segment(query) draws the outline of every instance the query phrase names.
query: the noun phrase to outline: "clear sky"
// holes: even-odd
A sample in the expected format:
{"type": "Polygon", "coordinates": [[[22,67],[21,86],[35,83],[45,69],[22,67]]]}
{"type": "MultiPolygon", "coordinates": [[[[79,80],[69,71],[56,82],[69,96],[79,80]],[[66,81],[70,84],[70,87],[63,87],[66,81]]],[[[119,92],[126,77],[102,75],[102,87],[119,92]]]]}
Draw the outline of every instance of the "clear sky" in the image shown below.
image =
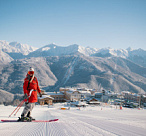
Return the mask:
{"type": "Polygon", "coordinates": [[[116,49],[122,48],[125,49],[131,47],[135,49],[139,48],[146,49],[146,0],[0,0],[0,40],[5,40],[9,42],[16,41],[21,43],[30,45],[38,48],[51,43],[55,43],[60,46],[67,46],[73,44],[77,44],[86,47],[102,48],[109,47],[116,49]]]}

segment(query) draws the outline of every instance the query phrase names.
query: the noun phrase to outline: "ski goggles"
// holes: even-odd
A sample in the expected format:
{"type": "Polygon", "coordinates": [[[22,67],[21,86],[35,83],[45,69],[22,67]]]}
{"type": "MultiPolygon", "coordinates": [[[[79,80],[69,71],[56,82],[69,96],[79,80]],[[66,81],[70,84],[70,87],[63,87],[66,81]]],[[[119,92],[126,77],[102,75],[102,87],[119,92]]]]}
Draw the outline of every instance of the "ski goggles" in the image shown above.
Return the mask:
{"type": "Polygon", "coordinates": [[[28,71],[28,74],[31,75],[32,74],[33,76],[34,72],[35,71],[28,71]]]}

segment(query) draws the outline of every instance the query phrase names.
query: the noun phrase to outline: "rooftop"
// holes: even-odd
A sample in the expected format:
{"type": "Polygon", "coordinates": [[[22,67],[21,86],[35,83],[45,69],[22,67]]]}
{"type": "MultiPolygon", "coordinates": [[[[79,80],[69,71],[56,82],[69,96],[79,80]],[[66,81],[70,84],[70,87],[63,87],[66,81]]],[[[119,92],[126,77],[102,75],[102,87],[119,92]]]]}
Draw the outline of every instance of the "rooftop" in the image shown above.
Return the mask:
{"type": "Polygon", "coordinates": [[[46,92],[47,95],[65,95],[63,93],[59,92],[46,92]]]}

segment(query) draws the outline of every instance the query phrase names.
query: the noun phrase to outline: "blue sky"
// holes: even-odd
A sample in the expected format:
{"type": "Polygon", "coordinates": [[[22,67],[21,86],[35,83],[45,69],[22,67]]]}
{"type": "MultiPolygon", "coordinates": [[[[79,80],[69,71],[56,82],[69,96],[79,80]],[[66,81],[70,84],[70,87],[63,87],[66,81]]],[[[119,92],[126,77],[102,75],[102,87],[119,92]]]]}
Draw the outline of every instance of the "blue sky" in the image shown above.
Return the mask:
{"type": "Polygon", "coordinates": [[[110,47],[116,49],[122,48],[125,49],[131,47],[135,49],[139,48],[146,49],[146,0],[0,0],[0,40],[5,40],[9,42],[16,41],[21,43],[30,45],[38,48],[51,43],[55,43],[60,46],[67,46],[73,44],[77,44],[86,47],[103,48],[110,47]]]}

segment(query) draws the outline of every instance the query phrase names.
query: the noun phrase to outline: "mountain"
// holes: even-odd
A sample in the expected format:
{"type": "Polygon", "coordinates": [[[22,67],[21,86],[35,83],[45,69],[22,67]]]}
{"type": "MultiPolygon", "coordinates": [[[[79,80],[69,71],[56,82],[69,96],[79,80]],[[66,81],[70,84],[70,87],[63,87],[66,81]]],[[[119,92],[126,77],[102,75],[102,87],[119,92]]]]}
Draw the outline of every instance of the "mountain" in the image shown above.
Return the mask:
{"type": "Polygon", "coordinates": [[[96,52],[97,49],[91,48],[88,47],[88,48],[83,47],[76,44],[65,47],[58,46],[54,44],[51,44],[47,45],[33,52],[29,53],[28,57],[39,57],[54,56],[60,56],[64,55],[79,54],[77,53],[89,56],[90,55],[96,52]]]}
{"type": "Polygon", "coordinates": [[[8,63],[14,60],[13,59],[12,57],[11,57],[6,53],[1,50],[0,51],[0,63],[8,63]]]}
{"type": "Polygon", "coordinates": [[[146,51],[142,49],[136,49],[134,50],[130,48],[125,49],[127,50],[123,49],[116,49],[106,48],[102,48],[104,49],[99,49],[96,53],[91,55],[91,56],[98,57],[106,58],[107,57],[119,57],[124,58],[130,60],[135,63],[142,66],[146,67],[146,51]]]}
{"type": "Polygon", "coordinates": [[[114,56],[118,57],[127,58],[128,56],[128,51],[123,49],[116,49],[106,48],[102,48],[104,49],[100,49],[94,54],[92,54],[92,56],[103,57],[109,57],[114,56]]]}
{"type": "MultiPolygon", "coordinates": [[[[49,63],[51,69],[53,73],[54,73],[58,80],[58,82],[56,82],[55,89],[57,90],[60,86],[64,87],[69,86],[86,87],[91,88],[97,88],[100,83],[105,89],[114,91],[119,92],[126,90],[137,92],[144,91],[144,87],[146,87],[146,68],[139,66],[132,62],[122,58],[113,57],[108,59],[95,57],[97,58],[82,56],[69,56],[67,57],[63,56],[61,57],[51,57],[53,58],[48,57],[46,58],[49,63]],[[143,88],[140,90],[139,86],[143,88]]],[[[54,89],[54,85],[52,88],[54,89]]]]}
{"type": "Polygon", "coordinates": [[[38,49],[33,47],[26,44],[21,44],[17,42],[13,42],[9,43],[1,40],[0,43],[0,49],[9,56],[14,59],[20,59],[32,57],[41,57],[54,56],[73,55],[78,54],[87,56],[102,57],[120,57],[131,60],[132,61],[135,63],[140,65],[146,67],[146,51],[141,49],[136,49],[134,50],[131,48],[130,47],[126,49],[118,49],[104,48],[100,49],[87,47],[83,47],[76,44],[71,45],[66,47],[60,46],[58,46],[54,44],[50,44],[42,47],[38,49]]]}
{"type": "Polygon", "coordinates": [[[6,90],[11,93],[15,94],[19,94],[23,93],[23,81],[28,70],[31,65],[35,70],[35,74],[38,79],[40,87],[49,91],[58,91],[60,87],[84,87],[93,88],[97,89],[100,83],[103,88],[117,92],[126,91],[136,92],[136,93],[140,92],[144,92],[146,85],[146,68],[140,66],[126,59],[114,57],[108,58],[93,57],[80,55],[65,55],[67,56],[41,57],[17,60],[12,61],[12,62],[2,66],[0,70],[0,86],[2,90],[6,90]]]}
{"type": "Polygon", "coordinates": [[[26,44],[22,44],[17,42],[10,42],[10,43],[6,41],[0,40],[0,50],[7,54],[14,59],[19,59],[24,58],[24,56],[29,54],[31,52],[35,51],[37,48],[30,46],[26,44]]]}
{"type": "Polygon", "coordinates": [[[146,51],[141,49],[138,49],[134,50],[130,48],[126,49],[118,49],[104,48],[100,49],[87,47],[83,47],[76,44],[71,45],[66,47],[58,46],[54,44],[49,44],[33,52],[31,52],[26,56],[29,57],[40,57],[55,56],[72,55],[78,54],[87,56],[102,57],[120,57],[128,59],[142,66],[146,67],[146,51]]]}
{"type": "Polygon", "coordinates": [[[4,104],[2,103],[6,102],[9,103],[7,102],[12,102],[14,98],[14,94],[8,92],[0,89],[0,104],[4,104]]]}
{"type": "Polygon", "coordinates": [[[137,64],[141,65],[142,66],[146,67],[146,51],[142,49],[139,49],[135,50],[131,50],[129,51],[129,55],[127,59],[129,59],[137,64]]]}
{"type": "Polygon", "coordinates": [[[28,58],[30,59],[25,59],[15,60],[10,63],[4,64],[6,65],[0,64],[0,89],[5,90],[14,94],[19,94],[23,93],[23,84],[24,78],[25,78],[28,71],[29,67],[33,66],[36,72],[35,74],[38,78],[41,88],[51,85],[54,85],[56,83],[57,79],[50,69],[50,68],[46,63],[45,58],[28,58]]]}
{"type": "Polygon", "coordinates": [[[17,42],[12,42],[8,44],[10,45],[16,49],[18,49],[15,51],[23,54],[23,55],[27,55],[31,52],[35,51],[37,48],[30,46],[26,44],[22,44],[17,42]]]}
{"type": "Polygon", "coordinates": [[[108,90],[111,90],[117,92],[126,91],[137,92],[144,92],[146,87],[146,51],[141,49],[134,50],[130,48],[126,49],[127,50],[121,49],[117,50],[109,48],[97,49],[95,48],[83,47],[76,44],[65,47],[61,47],[54,44],[50,44],[38,49],[33,51],[25,45],[23,49],[21,44],[17,43],[9,43],[5,41],[0,41],[0,58],[0,89],[4,90],[13,94],[23,94],[23,82],[28,70],[31,65],[35,70],[35,74],[38,79],[40,87],[48,91],[58,91],[60,87],[83,87],[94,88],[96,89],[100,86],[108,90]],[[22,49],[26,50],[27,52],[31,52],[27,55],[23,55],[25,54],[22,49]]]}

